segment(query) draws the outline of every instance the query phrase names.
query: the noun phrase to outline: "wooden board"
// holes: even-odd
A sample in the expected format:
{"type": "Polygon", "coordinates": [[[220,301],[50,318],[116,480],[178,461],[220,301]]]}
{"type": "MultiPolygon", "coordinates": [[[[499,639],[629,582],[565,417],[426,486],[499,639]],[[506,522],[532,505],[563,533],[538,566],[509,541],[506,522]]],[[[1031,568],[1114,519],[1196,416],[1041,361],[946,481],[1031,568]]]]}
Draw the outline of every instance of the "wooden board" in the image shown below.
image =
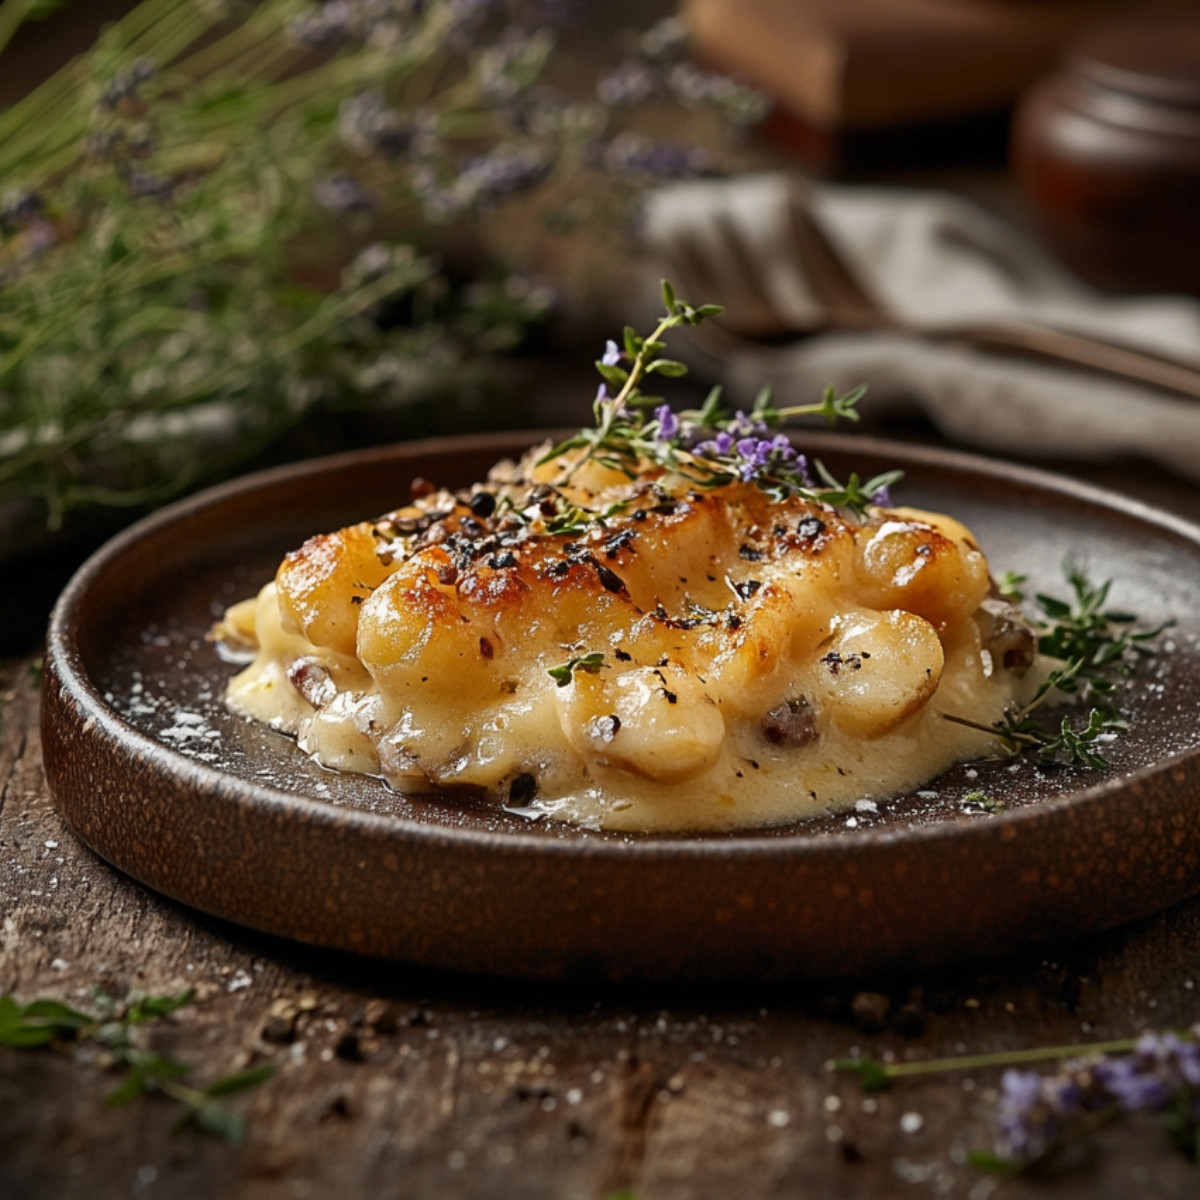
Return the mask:
{"type": "MultiPolygon", "coordinates": [[[[818,130],[837,131],[885,128],[991,111],[1011,104],[1026,85],[1052,66],[1069,38],[1084,28],[1131,7],[1120,0],[687,0],[683,10],[698,51],[719,67],[742,72],[795,117],[818,130]]],[[[1142,0],[1136,7],[1141,16],[1157,8],[1179,7],[1179,0],[1142,0]]]]}

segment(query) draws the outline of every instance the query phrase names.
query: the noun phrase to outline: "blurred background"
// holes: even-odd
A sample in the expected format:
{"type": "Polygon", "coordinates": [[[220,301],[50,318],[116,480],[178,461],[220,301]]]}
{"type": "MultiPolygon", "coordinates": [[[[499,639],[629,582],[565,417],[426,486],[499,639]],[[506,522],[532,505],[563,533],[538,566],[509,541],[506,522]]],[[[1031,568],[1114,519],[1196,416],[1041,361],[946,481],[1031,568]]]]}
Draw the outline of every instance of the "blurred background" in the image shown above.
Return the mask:
{"type": "Polygon", "coordinates": [[[653,316],[658,277],[670,275],[693,302],[721,301],[729,311],[713,337],[684,354],[694,369],[680,396],[721,381],[736,404],[769,376],[808,396],[819,382],[871,386],[866,423],[876,430],[1013,454],[1066,454],[1103,462],[1130,452],[1188,476],[1200,357],[1200,18],[1185,0],[703,0],[590,3],[567,0],[155,0],[82,3],[2,0],[0,23],[0,626],[15,646],[39,633],[53,595],[90,547],[152,507],[242,471],[355,446],[459,431],[571,425],[587,421],[603,339],[653,316]]]}

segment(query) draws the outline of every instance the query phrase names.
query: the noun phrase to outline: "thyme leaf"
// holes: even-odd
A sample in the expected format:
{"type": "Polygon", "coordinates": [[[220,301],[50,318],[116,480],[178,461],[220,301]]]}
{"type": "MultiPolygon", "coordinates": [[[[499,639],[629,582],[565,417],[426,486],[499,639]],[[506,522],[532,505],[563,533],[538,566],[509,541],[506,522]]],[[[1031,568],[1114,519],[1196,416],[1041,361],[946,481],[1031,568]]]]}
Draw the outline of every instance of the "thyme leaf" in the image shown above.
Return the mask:
{"type": "Polygon", "coordinates": [[[965,794],[959,802],[962,807],[976,811],[991,813],[1004,811],[1007,807],[1005,802],[981,790],[975,790],[965,794]]]}
{"type": "Polygon", "coordinates": [[[582,656],[572,658],[562,665],[549,669],[548,673],[555,681],[558,687],[565,687],[571,682],[575,671],[579,670],[588,673],[598,673],[605,664],[605,658],[603,652],[591,652],[582,656]]]}
{"type": "Polygon", "coordinates": [[[1022,589],[1027,582],[1028,577],[1021,572],[1008,571],[1001,575],[997,581],[997,587],[1002,597],[1017,605],[1025,598],[1022,589]]]}
{"type": "Polygon", "coordinates": [[[1087,679],[1103,675],[1107,669],[1114,668],[1126,676],[1134,674],[1140,660],[1155,653],[1148,644],[1168,627],[1169,622],[1152,629],[1137,629],[1135,614],[1105,608],[1112,581],[1093,585],[1080,569],[1068,562],[1063,569],[1073,595],[1067,600],[1039,593],[1035,598],[1045,617],[1039,624],[1041,629],[1038,646],[1040,653],[1072,663],[1080,663],[1075,675],[1087,679]]]}

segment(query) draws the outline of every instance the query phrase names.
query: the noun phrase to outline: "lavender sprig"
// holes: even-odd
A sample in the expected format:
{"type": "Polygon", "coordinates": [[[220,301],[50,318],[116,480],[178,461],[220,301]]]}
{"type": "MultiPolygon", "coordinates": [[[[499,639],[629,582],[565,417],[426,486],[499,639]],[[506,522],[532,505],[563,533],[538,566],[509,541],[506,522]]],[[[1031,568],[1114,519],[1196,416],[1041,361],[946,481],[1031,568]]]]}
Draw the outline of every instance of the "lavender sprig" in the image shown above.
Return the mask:
{"type": "Polygon", "coordinates": [[[595,425],[550,448],[539,460],[540,465],[571,455],[558,484],[565,487],[586,463],[593,461],[634,478],[648,466],[661,467],[705,488],[752,482],[778,499],[795,496],[846,509],[861,518],[870,508],[890,503],[889,489],[903,476],[901,471],[888,471],[864,482],[854,473],[842,484],[819,461],[813,464],[819,482],[814,482],[807,460],[778,428],[788,420],[803,416],[819,416],[834,424],[840,419],[859,420],[855,406],[866,391],[861,387],[843,395],[828,386],[818,403],[775,408],[770,388],[761,390],[748,414],[740,409],[731,414],[723,406],[720,389],[714,387],[700,409],[676,412],[658,397],[642,394],[641,385],[652,375],[670,378],[687,374],[684,363],[660,357],[666,334],[683,325],[697,325],[723,311],[716,305],[694,306],[679,299],[669,281],[661,282],[666,313],[647,339],[626,327],[622,345],[610,340],[596,366],[603,380],[593,405],[595,425]]]}
{"type": "Polygon", "coordinates": [[[1172,1032],[1086,1045],[1038,1049],[889,1065],[866,1056],[833,1062],[833,1070],[857,1075],[865,1091],[877,1091],[902,1077],[1004,1066],[997,1114],[998,1136],[994,1150],[972,1152],[967,1159],[980,1170],[1010,1175],[1026,1171],[1050,1158],[1068,1144],[1122,1114],[1145,1112],[1162,1114],[1171,1143],[1191,1161],[1200,1163],[1200,1023],[1182,1035],[1172,1032]],[[1018,1068],[1021,1064],[1063,1060],[1063,1068],[1048,1075],[1018,1068]]]}

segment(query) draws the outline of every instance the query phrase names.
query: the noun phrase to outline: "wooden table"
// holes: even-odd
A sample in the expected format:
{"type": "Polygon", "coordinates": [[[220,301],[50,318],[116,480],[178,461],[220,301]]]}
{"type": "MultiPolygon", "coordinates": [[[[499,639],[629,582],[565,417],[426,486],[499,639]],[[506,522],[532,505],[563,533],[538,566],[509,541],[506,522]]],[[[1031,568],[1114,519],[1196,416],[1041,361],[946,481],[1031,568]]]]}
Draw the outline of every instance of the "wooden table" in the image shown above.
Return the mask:
{"type": "MultiPolygon", "coordinates": [[[[274,1078],[231,1102],[249,1118],[249,1137],[241,1146],[170,1128],[177,1113],[159,1097],[114,1110],[103,1105],[115,1077],[75,1052],[0,1049],[0,1195],[7,1200],[103,1200],[108,1197],[266,1200],[334,1196],[557,1200],[935,1196],[1104,1198],[1196,1196],[1197,1177],[1150,1117],[1114,1125],[1049,1174],[1007,1182],[982,1176],[963,1162],[965,1151],[992,1143],[997,1069],[910,1079],[868,1099],[851,1079],[829,1073],[827,1061],[859,1052],[905,1060],[1116,1038],[1200,1019],[1200,898],[1110,934],[1007,961],[970,965],[932,975],[785,989],[666,990],[582,989],[442,975],[305,948],[232,927],[163,899],[114,871],[75,840],[47,794],[40,756],[37,686],[28,656],[0,667],[3,731],[0,741],[0,992],[86,1004],[93,984],[113,994],[195,991],[194,1004],[145,1030],[150,1045],[194,1063],[200,1083],[248,1065],[273,1064],[274,1078]]],[[[1142,466],[1122,466],[1088,474],[1198,517],[1195,489],[1142,466]]]]}

